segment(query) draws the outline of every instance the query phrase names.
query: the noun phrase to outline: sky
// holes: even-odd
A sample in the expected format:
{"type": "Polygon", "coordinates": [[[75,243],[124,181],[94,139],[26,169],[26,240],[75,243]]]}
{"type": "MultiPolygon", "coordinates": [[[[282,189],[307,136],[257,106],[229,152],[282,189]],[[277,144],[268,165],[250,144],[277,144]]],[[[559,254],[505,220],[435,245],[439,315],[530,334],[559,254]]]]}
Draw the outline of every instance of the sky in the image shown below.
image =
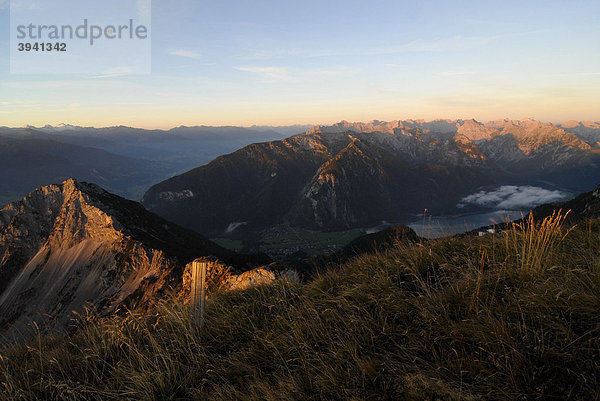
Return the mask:
{"type": "Polygon", "coordinates": [[[67,123],[86,126],[126,125],[147,128],[169,128],[182,125],[254,125],[329,124],[342,120],[357,121],[406,119],[469,118],[485,121],[495,119],[532,117],[543,121],[600,120],[600,1],[505,0],[501,1],[356,0],[237,0],[154,0],[151,4],[151,74],[128,74],[127,66],[99,73],[23,75],[10,73],[10,1],[0,0],[0,127],[67,123]]]}

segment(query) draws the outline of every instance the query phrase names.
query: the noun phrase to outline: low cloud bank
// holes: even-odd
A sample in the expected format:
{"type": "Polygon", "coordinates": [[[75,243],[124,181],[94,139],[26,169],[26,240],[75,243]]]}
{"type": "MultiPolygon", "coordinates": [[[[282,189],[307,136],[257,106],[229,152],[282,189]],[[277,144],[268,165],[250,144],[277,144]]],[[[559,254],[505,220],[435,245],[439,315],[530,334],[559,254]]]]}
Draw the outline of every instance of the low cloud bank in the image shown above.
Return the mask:
{"type": "Polygon", "coordinates": [[[470,195],[462,199],[457,206],[461,208],[472,205],[496,209],[519,210],[534,207],[542,204],[560,201],[567,198],[567,194],[557,190],[548,190],[543,188],[530,186],[510,186],[503,186],[491,191],[481,191],[470,195]]]}

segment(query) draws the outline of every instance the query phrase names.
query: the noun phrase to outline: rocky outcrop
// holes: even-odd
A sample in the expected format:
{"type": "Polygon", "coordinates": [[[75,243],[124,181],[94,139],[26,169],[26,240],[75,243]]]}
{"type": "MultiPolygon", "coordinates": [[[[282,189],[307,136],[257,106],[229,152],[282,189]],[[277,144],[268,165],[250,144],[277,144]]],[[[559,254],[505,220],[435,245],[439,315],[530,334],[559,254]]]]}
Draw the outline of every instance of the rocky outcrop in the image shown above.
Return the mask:
{"type": "Polygon", "coordinates": [[[108,193],[96,185],[67,180],[60,185],[52,185],[39,188],[20,201],[12,203],[0,210],[0,336],[6,340],[26,338],[36,326],[43,330],[67,328],[76,313],[83,312],[84,308],[91,308],[102,314],[110,313],[120,306],[149,308],[168,290],[182,286],[183,268],[188,261],[203,255],[214,255],[243,271],[266,260],[240,257],[220,247],[197,234],[182,228],[146,211],[141,205],[108,193]]]}
{"type": "Polygon", "coordinates": [[[194,262],[206,264],[206,289],[209,297],[214,293],[220,290],[243,290],[251,287],[271,284],[277,279],[295,282],[300,281],[300,277],[296,271],[275,263],[245,271],[242,271],[213,257],[203,257],[187,264],[185,267],[183,275],[183,284],[180,294],[184,300],[189,300],[191,286],[192,284],[192,266],[194,262]]]}

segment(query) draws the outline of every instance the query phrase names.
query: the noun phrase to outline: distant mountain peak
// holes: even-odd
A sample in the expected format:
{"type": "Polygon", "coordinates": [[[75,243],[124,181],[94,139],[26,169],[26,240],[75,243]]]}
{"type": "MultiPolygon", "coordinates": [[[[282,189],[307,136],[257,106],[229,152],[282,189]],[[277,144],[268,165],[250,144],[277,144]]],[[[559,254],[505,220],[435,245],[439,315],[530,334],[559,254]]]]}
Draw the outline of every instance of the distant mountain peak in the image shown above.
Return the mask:
{"type": "MultiPolygon", "coordinates": [[[[498,136],[510,134],[517,139],[519,147],[526,155],[553,142],[559,142],[571,148],[583,150],[589,150],[591,146],[573,134],[565,131],[559,126],[541,122],[532,118],[525,118],[520,120],[505,119],[492,121],[485,124],[474,119],[460,120],[434,120],[426,123],[421,120],[395,120],[388,122],[374,120],[366,123],[360,122],[349,122],[345,120],[330,126],[317,126],[307,132],[307,134],[325,134],[349,132],[362,133],[375,133],[398,134],[413,136],[418,136],[424,134],[454,134],[462,135],[472,141],[489,141],[498,136]]],[[[593,123],[587,126],[594,127],[593,123]]]]}
{"type": "Polygon", "coordinates": [[[470,119],[462,122],[457,122],[457,133],[463,135],[471,140],[488,140],[492,139],[495,134],[497,134],[497,130],[487,127],[483,124],[479,122],[474,119],[470,119]]]}
{"type": "Polygon", "coordinates": [[[48,124],[40,128],[47,130],[55,130],[60,131],[69,130],[82,129],[82,127],[64,123],[61,123],[54,126],[48,124]]]}

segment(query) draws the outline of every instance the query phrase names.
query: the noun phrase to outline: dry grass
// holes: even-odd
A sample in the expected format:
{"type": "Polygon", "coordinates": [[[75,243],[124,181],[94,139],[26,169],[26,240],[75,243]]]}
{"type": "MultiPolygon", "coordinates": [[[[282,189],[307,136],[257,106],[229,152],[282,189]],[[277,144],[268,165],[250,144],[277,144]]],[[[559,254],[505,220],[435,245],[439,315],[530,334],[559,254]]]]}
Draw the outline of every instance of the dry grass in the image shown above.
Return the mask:
{"type": "Polygon", "coordinates": [[[552,257],[552,253],[556,250],[558,246],[575,227],[564,230],[563,225],[570,211],[563,214],[561,210],[557,210],[552,215],[545,218],[540,222],[535,221],[532,213],[520,222],[510,224],[510,229],[505,234],[507,250],[516,258],[520,268],[528,268],[538,271],[543,268],[547,267],[547,263],[552,257]]]}
{"type": "Polygon", "coordinates": [[[0,399],[128,399],[151,400],[185,399],[256,400],[519,400],[558,399],[591,400],[600,398],[600,221],[591,221],[569,232],[560,226],[564,217],[559,215],[544,223],[515,226],[508,233],[478,238],[444,239],[408,248],[401,246],[385,253],[364,256],[328,271],[308,284],[280,282],[270,286],[219,294],[208,303],[205,329],[191,328],[186,306],[164,303],[152,317],[133,313],[106,319],[91,317],[70,338],[42,339],[28,347],[8,350],[0,361],[0,399]]]}

